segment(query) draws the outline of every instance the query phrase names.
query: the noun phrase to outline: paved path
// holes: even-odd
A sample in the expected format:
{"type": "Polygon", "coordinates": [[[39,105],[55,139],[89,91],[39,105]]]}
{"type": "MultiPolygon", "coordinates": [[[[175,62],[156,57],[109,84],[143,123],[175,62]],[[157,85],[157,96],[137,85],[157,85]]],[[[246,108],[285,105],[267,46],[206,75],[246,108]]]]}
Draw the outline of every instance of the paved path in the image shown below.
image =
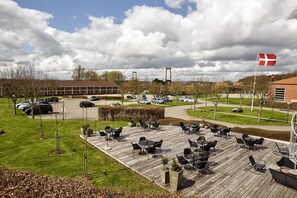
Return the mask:
{"type": "MultiPolygon", "coordinates": [[[[192,117],[187,114],[187,109],[193,108],[192,107],[192,105],[187,105],[183,106],[175,106],[165,107],[165,117],[171,117],[178,118],[186,120],[198,120],[200,121],[203,120],[195,117],[192,117]]],[[[251,125],[247,125],[237,124],[219,121],[204,119],[205,121],[212,122],[212,123],[215,122],[218,124],[224,125],[230,127],[234,127],[251,128],[249,127],[256,128],[269,130],[282,131],[290,131],[290,126],[271,126],[251,125]]],[[[235,106],[233,105],[223,105],[223,104],[219,106],[235,106]]],[[[203,106],[204,104],[199,105],[199,104],[195,106],[203,106]]]]}

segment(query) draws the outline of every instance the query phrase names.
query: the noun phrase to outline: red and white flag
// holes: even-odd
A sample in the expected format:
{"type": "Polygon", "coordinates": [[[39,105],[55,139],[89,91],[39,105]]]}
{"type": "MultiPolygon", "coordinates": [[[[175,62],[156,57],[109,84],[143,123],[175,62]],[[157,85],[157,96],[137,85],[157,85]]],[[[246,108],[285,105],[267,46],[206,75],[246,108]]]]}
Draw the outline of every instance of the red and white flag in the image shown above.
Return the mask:
{"type": "Polygon", "coordinates": [[[276,55],[274,54],[258,54],[259,60],[259,66],[271,66],[275,65],[276,61],[276,55]]]}

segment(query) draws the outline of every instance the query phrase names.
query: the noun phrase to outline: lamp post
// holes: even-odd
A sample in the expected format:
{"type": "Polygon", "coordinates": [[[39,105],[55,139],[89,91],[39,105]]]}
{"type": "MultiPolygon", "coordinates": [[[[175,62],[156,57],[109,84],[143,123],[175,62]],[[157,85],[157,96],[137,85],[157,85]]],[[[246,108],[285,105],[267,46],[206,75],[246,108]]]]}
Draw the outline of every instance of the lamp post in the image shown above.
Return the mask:
{"type": "Polygon", "coordinates": [[[288,108],[287,109],[287,124],[289,121],[289,116],[290,106],[291,102],[287,102],[288,107],[287,105],[288,108]]]}

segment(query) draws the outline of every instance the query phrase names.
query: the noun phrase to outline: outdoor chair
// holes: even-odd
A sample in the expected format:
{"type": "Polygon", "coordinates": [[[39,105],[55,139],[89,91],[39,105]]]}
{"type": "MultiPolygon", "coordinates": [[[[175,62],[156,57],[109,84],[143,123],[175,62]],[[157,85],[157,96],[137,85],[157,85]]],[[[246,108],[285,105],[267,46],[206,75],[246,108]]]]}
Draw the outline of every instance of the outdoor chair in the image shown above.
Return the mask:
{"type": "Polygon", "coordinates": [[[240,138],[235,137],[237,143],[237,147],[238,146],[241,148],[245,148],[245,142],[240,138]]]}
{"type": "Polygon", "coordinates": [[[197,143],[192,141],[189,139],[188,140],[190,147],[190,148],[194,147],[195,148],[195,152],[198,147],[198,144],[197,143]]]}
{"type": "Polygon", "coordinates": [[[106,126],[104,131],[107,133],[111,132],[111,127],[110,126],[106,126]]]}
{"type": "Polygon", "coordinates": [[[201,175],[200,171],[204,170],[205,172],[207,165],[207,161],[198,161],[200,160],[196,161],[193,163],[194,168],[196,168],[199,174],[200,173],[201,175]]]}
{"type": "Polygon", "coordinates": [[[218,129],[213,127],[210,127],[210,130],[213,136],[217,136],[218,134],[218,129]]]}
{"type": "Polygon", "coordinates": [[[149,159],[149,154],[153,154],[152,155],[153,158],[155,156],[156,148],[157,147],[150,146],[152,147],[148,147],[147,146],[146,151],[148,153],[148,157],[149,159]]]}
{"type": "Polygon", "coordinates": [[[211,146],[209,144],[209,143],[205,145],[200,147],[203,152],[210,151],[211,146]]]}
{"type": "Polygon", "coordinates": [[[251,150],[252,149],[254,149],[254,141],[249,140],[247,139],[243,139],[243,141],[244,141],[246,146],[251,150]]]}
{"type": "Polygon", "coordinates": [[[154,142],[153,147],[158,148],[160,148],[158,149],[162,152],[161,146],[162,147],[163,140],[161,139],[160,141],[156,142],[154,142]]]}
{"type": "Polygon", "coordinates": [[[249,166],[250,167],[258,173],[258,172],[260,173],[264,173],[266,169],[266,163],[263,159],[262,162],[263,163],[256,163],[256,162],[253,156],[251,154],[249,157],[249,163],[245,166],[249,166]]]}
{"type": "Polygon", "coordinates": [[[184,157],[188,159],[190,159],[186,156],[192,155],[190,154],[194,154],[193,153],[190,148],[185,148],[184,151],[184,157]]]}
{"type": "Polygon", "coordinates": [[[187,133],[187,132],[190,133],[190,128],[184,125],[182,127],[181,125],[182,131],[182,132],[187,133]]]}
{"type": "Polygon", "coordinates": [[[273,149],[273,153],[276,154],[280,154],[284,156],[289,156],[289,150],[287,146],[281,147],[275,142],[275,148],[273,149]]]}
{"type": "Polygon", "coordinates": [[[119,141],[120,139],[120,135],[121,131],[117,131],[119,130],[115,131],[114,130],[113,137],[113,138],[119,141]]]}
{"type": "Polygon", "coordinates": [[[199,136],[198,140],[197,138],[197,143],[201,145],[204,145],[206,141],[205,137],[203,136],[199,136]]]}
{"type": "Polygon", "coordinates": [[[177,155],[176,156],[179,164],[185,168],[186,165],[190,165],[190,163],[187,159],[180,155],[181,156],[177,155]]]}
{"type": "Polygon", "coordinates": [[[133,149],[132,148],[133,157],[135,152],[135,151],[139,150],[140,152],[142,148],[136,143],[133,143],[131,142],[133,149]]]}
{"type": "Polygon", "coordinates": [[[256,139],[256,141],[254,143],[257,147],[262,148],[263,142],[264,142],[264,138],[258,138],[260,139],[256,139]]]}
{"type": "Polygon", "coordinates": [[[218,141],[216,140],[212,142],[208,142],[208,144],[207,144],[210,148],[211,150],[209,151],[215,152],[215,148],[217,144],[218,141]]]}
{"type": "Polygon", "coordinates": [[[159,129],[159,123],[155,123],[151,125],[150,124],[150,129],[155,130],[159,129]]]}
{"type": "Polygon", "coordinates": [[[140,136],[139,141],[146,140],[146,138],[145,137],[141,137],[140,136]]]}
{"type": "Polygon", "coordinates": [[[221,137],[229,138],[228,137],[228,136],[231,130],[231,128],[224,128],[222,129],[221,129],[220,133],[221,137]]]}
{"type": "Polygon", "coordinates": [[[108,134],[103,131],[99,131],[100,137],[101,142],[102,141],[102,137],[107,136],[107,135],[108,134]]]}
{"type": "Polygon", "coordinates": [[[243,134],[242,137],[243,140],[248,139],[249,139],[249,135],[247,134],[243,134]]]}

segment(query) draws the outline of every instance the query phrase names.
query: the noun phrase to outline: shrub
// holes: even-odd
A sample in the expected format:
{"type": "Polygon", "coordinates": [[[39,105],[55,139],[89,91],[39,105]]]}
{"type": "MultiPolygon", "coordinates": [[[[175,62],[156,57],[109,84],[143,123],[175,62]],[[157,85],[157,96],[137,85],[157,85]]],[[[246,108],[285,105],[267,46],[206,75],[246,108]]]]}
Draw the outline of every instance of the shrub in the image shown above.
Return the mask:
{"type": "Polygon", "coordinates": [[[164,118],[165,112],[164,108],[162,107],[130,107],[122,106],[118,107],[108,106],[100,106],[98,109],[98,118],[101,120],[109,120],[116,121],[114,120],[121,121],[132,121],[137,122],[141,119],[142,120],[158,120],[164,118]]]}

